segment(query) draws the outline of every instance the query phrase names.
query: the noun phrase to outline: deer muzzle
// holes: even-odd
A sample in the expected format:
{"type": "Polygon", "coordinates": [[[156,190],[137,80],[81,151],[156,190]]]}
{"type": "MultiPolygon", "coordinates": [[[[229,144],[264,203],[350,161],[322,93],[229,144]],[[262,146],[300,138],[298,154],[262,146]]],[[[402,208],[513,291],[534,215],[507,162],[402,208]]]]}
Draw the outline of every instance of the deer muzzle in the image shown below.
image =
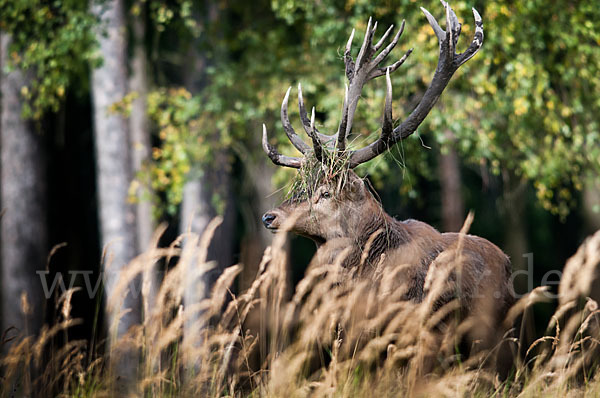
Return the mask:
{"type": "Polygon", "coordinates": [[[270,212],[266,212],[262,217],[262,221],[264,225],[267,229],[273,230],[277,230],[277,226],[273,224],[277,217],[274,213],[270,212]]]}

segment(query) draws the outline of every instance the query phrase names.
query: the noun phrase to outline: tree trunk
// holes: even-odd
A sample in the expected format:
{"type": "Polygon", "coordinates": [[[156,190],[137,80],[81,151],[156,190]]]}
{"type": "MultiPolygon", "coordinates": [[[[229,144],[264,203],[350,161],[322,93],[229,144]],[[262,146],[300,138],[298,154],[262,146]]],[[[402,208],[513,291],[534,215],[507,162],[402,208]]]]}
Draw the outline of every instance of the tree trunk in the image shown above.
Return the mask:
{"type": "MultiPolygon", "coordinates": [[[[186,283],[183,300],[185,307],[192,312],[186,314],[183,333],[183,341],[184,347],[197,347],[202,344],[201,332],[205,326],[200,320],[202,314],[192,309],[196,305],[210,296],[212,288],[214,284],[224,268],[233,264],[233,247],[235,210],[229,170],[225,164],[218,161],[227,155],[219,151],[216,155],[215,165],[221,164],[223,168],[216,169],[205,167],[201,176],[191,178],[185,183],[184,189],[180,223],[181,233],[190,232],[202,236],[205,232],[211,220],[218,215],[212,203],[212,198],[215,193],[222,195],[220,200],[225,201],[225,209],[222,223],[216,230],[209,243],[206,260],[214,262],[214,267],[201,267],[196,258],[191,263],[195,268],[186,274],[186,283]]],[[[187,365],[197,371],[199,359],[195,358],[187,365]]],[[[188,243],[185,239],[184,245],[188,243]]]]}
{"type": "MultiPolygon", "coordinates": [[[[527,182],[510,172],[505,172],[503,176],[504,184],[504,192],[501,210],[506,221],[504,250],[510,258],[512,265],[512,272],[511,279],[518,297],[527,293],[533,289],[533,265],[534,257],[529,248],[526,219],[527,182]]],[[[521,341],[521,355],[525,354],[523,349],[530,346],[536,339],[536,328],[532,308],[527,308],[521,316],[516,331],[516,335],[521,341]]]]}
{"type": "MultiPolygon", "coordinates": [[[[225,202],[222,224],[217,228],[208,248],[207,261],[215,261],[215,266],[210,271],[190,272],[184,290],[184,305],[191,313],[186,314],[183,333],[184,347],[196,347],[201,343],[201,331],[205,326],[200,321],[200,314],[191,310],[196,304],[209,297],[214,283],[223,269],[233,264],[233,242],[235,231],[235,211],[228,155],[225,151],[217,150],[210,164],[193,166],[184,187],[181,210],[180,233],[192,232],[201,236],[210,222],[218,213],[213,204],[213,198],[218,195],[220,200],[225,202]]],[[[205,87],[207,59],[200,50],[201,40],[194,40],[191,44],[187,59],[188,63],[184,71],[185,85],[192,94],[198,95],[205,87]]],[[[219,18],[217,4],[209,2],[200,6],[205,10],[195,10],[196,19],[202,24],[216,23],[219,18]]],[[[197,370],[199,359],[192,359],[187,365],[197,370]]],[[[210,139],[217,143],[220,139],[219,132],[215,131],[210,139]]]]}
{"type": "MultiPolygon", "coordinates": [[[[129,81],[129,90],[138,94],[134,101],[133,99],[131,114],[129,123],[131,135],[132,151],[132,167],[135,176],[151,159],[151,144],[147,111],[148,78],[147,67],[147,56],[144,43],[146,31],[145,15],[142,13],[132,19],[133,31],[133,52],[131,74],[129,81]]],[[[137,192],[138,202],[136,211],[137,217],[138,248],[143,251],[150,243],[154,229],[152,217],[152,204],[149,198],[149,188],[148,181],[143,181],[143,185],[137,192]]]]}
{"type": "MultiPolygon", "coordinates": [[[[462,227],[465,219],[463,198],[461,191],[461,183],[460,164],[457,152],[451,145],[447,150],[447,153],[440,153],[438,165],[438,174],[440,182],[441,192],[442,216],[442,224],[444,232],[458,232],[462,227]]],[[[447,135],[453,135],[448,130],[447,135]]]]}
{"type": "MultiPolygon", "coordinates": [[[[256,276],[266,247],[270,245],[275,235],[264,227],[261,220],[263,214],[278,205],[279,195],[274,195],[274,190],[272,182],[274,167],[264,154],[261,147],[248,148],[260,158],[255,160],[248,156],[242,160],[249,184],[242,187],[242,192],[252,192],[251,196],[245,200],[252,205],[240,210],[247,230],[244,234],[241,246],[240,261],[244,266],[240,276],[240,290],[243,291],[250,287],[256,276]]],[[[289,268],[287,274],[291,274],[289,268]]]]}
{"type": "MultiPolygon", "coordinates": [[[[596,180],[590,179],[586,181],[583,191],[583,204],[582,209],[584,220],[584,226],[586,235],[591,235],[600,229],[600,183],[596,180]]],[[[591,287],[590,296],[593,300],[600,301],[600,275],[596,275],[591,287]]]]}
{"type": "Polygon", "coordinates": [[[503,212],[507,224],[506,226],[505,251],[511,259],[513,272],[521,271],[515,279],[515,291],[519,294],[524,294],[533,289],[533,275],[530,275],[530,262],[532,261],[528,243],[525,207],[526,203],[527,183],[512,175],[505,179],[505,184],[509,186],[505,191],[503,199],[503,212]]]}
{"type": "MultiPolygon", "coordinates": [[[[32,124],[21,117],[22,105],[21,90],[27,83],[26,74],[19,70],[15,70],[1,77],[2,106],[1,121],[1,190],[0,199],[3,213],[0,217],[1,228],[2,308],[2,331],[15,326],[15,332],[29,335],[38,333],[43,322],[44,300],[39,277],[36,271],[45,271],[47,251],[45,161],[42,135],[34,131],[32,124]],[[28,310],[26,314],[22,313],[24,295],[26,295],[28,310]]],[[[1,34],[1,71],[7,65],[10,40],[9,34],[1,34]]]]}
{"type": "Polygon", "coordinates": [[[600,182],[591,178],[584,184],[583,195],[583,206],[584,226],[586,230],[586,234],[589,235],[600,229],[600,182]]]}
{"type": "MultiPolygon", "coordinates": [[[[241,245],[240,262],[244,265],[240,276],[240,291],[245,291],[251,286],[257,276],[260,264],[267,246],[271,245],[275,234],[265,228],[261,221],[262,215],[280,202],[280,195],[274,194],[272,179],[275,168],[259,146],[253,147],[249,143],[249,152],[257,155],[253,156],[247,154],[242,160],[247,177],[248,185],[242,186],[242,192],[252,192],[251,197],[246,200],[250,205],[241,209],[241,213],[244,218],[244,224],[246,228],[241,245]]],[[[247,315],[243,325],[243,330],[248,330],[251,335],[265,336],[269,333],[268,329],[269,321],[267,312],[264,307],[256,305],[247,315]]],[[[251,369],[258,369],[267,360],[269,351],[266,339],[260,339],[257,354],[249,357],[249,365],[251,369]]],[[[285,294],[289,294],[293,288],[291,277],[290,245],[288,238],[284,250],[288,257],[284,263],[286,268],[285,273],[288,277],[285,294]]]]}
{"type": "MultiPolygon", "coordinates": [[[[132,178],[128,124],[124,117],[110,112],[110,106],[125,97],[127,88],[127,65],[123,0],[108,0],[92,6],[92,12],[102,20],[97,35],[103,62],[102,66],[93,70],[91,83],[94,118],[94,138],[96,155],[97,187],[101,241],[105,251],[104,264],[104,290],[107,300],[117,295],[124,298],[120,308],[108,308],[109,339],[112,345],[140,320],[139,289],[139,280],[135,280],[123,293],[115,291],[117,283],[122,276],[125,267],[137,252],[135,209],[128,202],[128,188],[132,178]],[[130,311],[121,316],[119,313],[125,310],[130,311]]],[[[127,386],[135,375],[137,360],[137,354],[129,350],[119,358],[113,353],[115,370],[122,380],[117,387],[127,386]]]]}
{"type": "MultiPolygon", "coordinates": [[[[205,326],[200,320],[202,314],[192,308],[208,297],[215,273],[219,273],[218,267],[205,267],[200,264],[200,259],[194,257],[186,273],[186,277],[183,295],[183,301],[186,311],[183,329],[183,345],[185,351],[190,351],[202,344],[201,333],[205,326]]],[[[204,178],[199,177],[190,178],[184,185],[183,198],[181,209],[180,230],[181,234],[192,233],[202,236],[215,213],[210,203],[210,191],[204,178]]],[[[187,364],[197,372],[199,359],[191,358],[187,364]]],[[[183,246],[189,244],[189,239],[184,239],[183,246]]],[[[196,249],[196,255],[203,249],[196,249]]],[[[208,256],[203,260],[208,260],[208,256]]]]}
{"type": "MultiPolygon", "coordinates": [[[[134,16],[132,21],[133,31],[133,52],[131,74],[129,81],[129,90],[138,94],[134,101],[133,99],[129,124],[131,136],[132,162],[132,168],[134,176],[138,176],[143,166],[149,163],[151,158],[151,143],[148,117],[147,112],[148,74],[147,55],[144,43],[146,33],[145,12],[145,4],[141,4],[142,11],[140,15],[134,16]]],[[[155,227],[152,214],[151,189],[150,181],[145,178],[137,189],[136,217],[137,225],[137,239],[138,249],[142,251],[147,250],[152,239],[152,235],[155,227]]],[[[159,284],[157,264],[148,265],[148,269],[144,272],[142,281],[144,297],[143,309],[145,315],[154,306],[159,284]]]]}

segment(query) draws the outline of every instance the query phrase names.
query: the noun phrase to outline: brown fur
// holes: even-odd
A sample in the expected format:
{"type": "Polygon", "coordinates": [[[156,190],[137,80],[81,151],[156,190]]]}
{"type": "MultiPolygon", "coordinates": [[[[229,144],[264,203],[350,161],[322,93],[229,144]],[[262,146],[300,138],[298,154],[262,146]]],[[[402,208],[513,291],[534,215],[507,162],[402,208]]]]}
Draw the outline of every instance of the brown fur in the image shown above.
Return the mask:
{"type": "Polygon", "coordinates": [[[456,298],[460,301],[464,319],[472,316],[479,323],[481,336],[495,333],[514,299],[514,292],[510,282],[511,265],[507,256],[496,246],[485,239],[476,236],[456,233],[441,233],[426,223],[414,220],[399,221],[388,215],[356,174],[350,170],[342,187],[336,181],[322,182],[307,200],[290,200],[265,215],[275,216],[266,227],[276,231],[290,218],[296,218],[288,227],[291,231],[313,239],[319,247],[311,264],[322,264],[333,263],[339,255],[345,255],[343,265],[363,277],[373,277],[374,270],[379,266],[405,265],[399,282],[405,287],[405,299],[420,302],[426,297],[425,282],[428,272],[441,273],[441,269],[455,258],[460,255],[459,268],[449,272],[443,293],[436,302],[435,309],[456,298]],[[434,263],[436,268],[430,270],[434,263]]]}

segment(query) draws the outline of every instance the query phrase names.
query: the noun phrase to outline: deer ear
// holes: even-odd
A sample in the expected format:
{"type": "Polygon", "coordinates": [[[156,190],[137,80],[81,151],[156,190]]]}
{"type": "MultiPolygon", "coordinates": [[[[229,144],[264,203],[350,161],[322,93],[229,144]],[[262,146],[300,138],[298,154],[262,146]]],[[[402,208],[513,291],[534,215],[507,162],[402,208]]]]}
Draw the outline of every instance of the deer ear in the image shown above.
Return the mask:
{"type": "Polygon", "coordinates": [[[364,188],[364,183],[361,179],[357,178],[351,181],[349,185],[349,190],[352,196],[357,197],[361,197],[363,196],[364,188]]]}

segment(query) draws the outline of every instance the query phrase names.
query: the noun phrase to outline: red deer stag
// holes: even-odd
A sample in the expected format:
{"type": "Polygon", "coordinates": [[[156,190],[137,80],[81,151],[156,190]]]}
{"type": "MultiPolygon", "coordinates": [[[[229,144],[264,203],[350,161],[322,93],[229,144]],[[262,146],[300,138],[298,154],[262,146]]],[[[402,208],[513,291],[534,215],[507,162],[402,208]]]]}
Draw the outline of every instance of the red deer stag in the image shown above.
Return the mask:
{"type": "MultiPolygon", "coordinates": [[[[474,8],[475,28],[474,38],[465,52],[456,54],[456,46],[461,30],[461,25],[452,9],[442,0],[446,13],[446,32],[430,13],[422,8],[439,41],[439,61],[431,83],[413,112],[395,128],[392,115],[392,89],[390,74],[399,68],[410,54],[412,49],[396,62],[386,67],[379,66],[397,44],[404,27],[404,22],[390,43],[378,53],[393,28],[388,29],[377,43],[372,43],[377,24],[372,25],[370,20],[356,60],[352,59],[351,48],[354,35],[353,31],[346,45],[344,57],[346,74],[348,81],[341,119],[337,132],[332,135],[321,134],[315,126],[314,107],[310,120],[306,112],[300,86],[298,86],[298,99],[302,125],[313,143],[311,148],[295,132],[288,118],[289,88],[281,106],[281,118],[285,132],[292,143],[304,156],[300,158],[281,155],[267,140],[266,128],[263,124],[262,146],[269,157],[276,165],[300,169],[303,185],[279,207],[264,214],[262,220],[266,228],[275,231],[283,227],[287,220],[292,220],[291,231],[314,240],[319,248],[316,255],[323,261],[332,261],[343,251],[347,251],[343,265],[350,268],[361,266],[371,270],[382,260],[384,264],[409,264],[403,276],[408,300],[419,302],[425,298],[424,285],[430,264],[459,247],[462,263],[460,279],[455,275],[450,276],[447,283],[454,296],[458,295],[464,309],[471,315],[483,314],[488,321],[486,331],[494,331],[515,299],[510,280],[511,265],[507,256],[495,245],[480,237],[455,233],[441,233],[426,223],[414,220],[398,221],[385,213],[362,179],[353,172],[353,168],[376,157],[413,133],[428,114],[458,68],[476,54],[482,45],[484,37],[482,19],[474,8]],[[381,135],[376,141],[361,149],[349,149],[345,141],[351,132],[353,119],[362,88],[367,81],[386,75],[387,85],[381,135]]],[[[367,278],[369,272],[360,272],[367,278]]]]}

